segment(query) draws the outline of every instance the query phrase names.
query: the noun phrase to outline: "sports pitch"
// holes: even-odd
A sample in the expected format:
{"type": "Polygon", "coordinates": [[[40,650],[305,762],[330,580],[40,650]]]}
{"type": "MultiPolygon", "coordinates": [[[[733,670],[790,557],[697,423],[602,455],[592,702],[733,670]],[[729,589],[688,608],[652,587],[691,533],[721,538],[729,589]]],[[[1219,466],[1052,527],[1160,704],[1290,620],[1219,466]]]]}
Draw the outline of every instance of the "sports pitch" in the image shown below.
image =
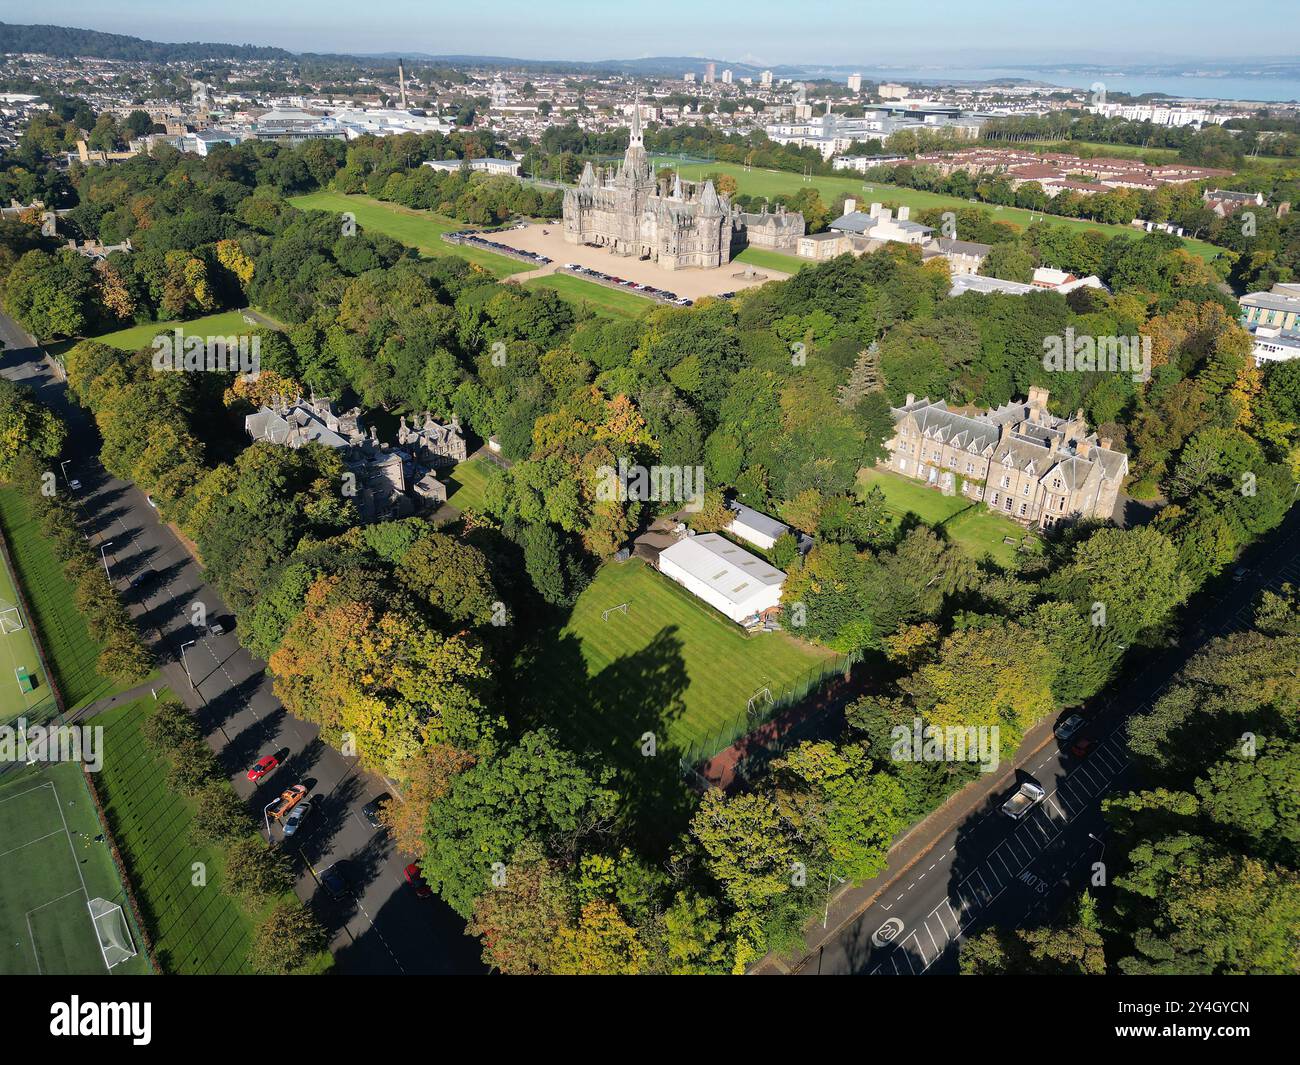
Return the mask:
{"type": "Polygon", "coordinates": [[[78,763],[62,764],[16,769],[0,778],[0,916],[0,974],[5,975],[138,975],[150,971],[136,928],[129,926],[136,955],[109,968],[90,916],[89,901],[99,897],[127,909],[124,892],[78,763]]]}
{"type": "Polygon", "coordinates": [[[38,657],[28,619],[19,604],[13,575],[7,564],[0,564],[0,724],[22,717],[34,723],[52,716],[55,708],[51,687],[38,657]],[[31,691],[24,691],[19,680],[20,669],[30,677],[31,691]]]}

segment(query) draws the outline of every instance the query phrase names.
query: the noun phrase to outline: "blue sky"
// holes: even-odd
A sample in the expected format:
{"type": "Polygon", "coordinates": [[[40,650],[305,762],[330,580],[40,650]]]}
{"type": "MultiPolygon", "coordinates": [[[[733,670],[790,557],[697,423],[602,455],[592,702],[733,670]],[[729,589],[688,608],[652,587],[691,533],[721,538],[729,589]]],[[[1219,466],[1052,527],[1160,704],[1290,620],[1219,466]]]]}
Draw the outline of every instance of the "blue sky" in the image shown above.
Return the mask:
{"type": "Polygon", "coordinates": [[[765,64],[822,62],[870,65],[948,59],[968,65],[1010,62],[1098,62],[1192,57],[1247,58],[1265,48],[1286,50],[1285,35],[1260,34],[1264,27],[1295,26],[1295,0],[1253,0],[1247,19],[1226,18],[1223,5],[1205,0],[1095,0],[1087,4],[1053,4],[1038,0],[749,0],[744,4],[702,3],[698,0],[479,0],[475,3],[451,4],[417,0],[217,0],[48,0],[41,4],[0,0],[0,22],[42,22],[128,34],[163,41],[197,40],[275,45],[299,51],[465,53],[565,59],[631,58],[652,55],[699,55],[765,64]]]}

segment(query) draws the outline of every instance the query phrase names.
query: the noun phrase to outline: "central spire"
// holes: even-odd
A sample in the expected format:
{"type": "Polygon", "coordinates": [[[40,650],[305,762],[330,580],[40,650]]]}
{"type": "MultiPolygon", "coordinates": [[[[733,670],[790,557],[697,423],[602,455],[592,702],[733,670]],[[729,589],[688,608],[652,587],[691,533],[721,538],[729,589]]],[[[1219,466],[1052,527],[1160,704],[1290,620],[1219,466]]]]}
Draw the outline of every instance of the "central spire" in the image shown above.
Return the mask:
{"type": "Polygon", "coordinates": [[[635,94],[634,110],[631,121],[629,146],[635,146],[639,147],[643,145],[643,140],[641,126],[639,87],[635,94]]]}

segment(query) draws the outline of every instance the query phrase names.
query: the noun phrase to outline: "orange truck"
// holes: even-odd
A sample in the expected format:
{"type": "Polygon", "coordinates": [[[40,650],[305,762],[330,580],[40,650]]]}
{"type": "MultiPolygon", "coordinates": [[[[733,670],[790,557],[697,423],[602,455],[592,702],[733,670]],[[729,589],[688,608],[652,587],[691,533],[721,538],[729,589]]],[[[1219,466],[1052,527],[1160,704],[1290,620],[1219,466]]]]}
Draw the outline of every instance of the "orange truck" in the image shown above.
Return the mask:
{"type": "Polygon", "coordinates": [[[270,812],[270,816],[278,821],[290,812],[303,798],[307,790],[304,784],[295,784],[284,791],[275,805],[270,812]]]}

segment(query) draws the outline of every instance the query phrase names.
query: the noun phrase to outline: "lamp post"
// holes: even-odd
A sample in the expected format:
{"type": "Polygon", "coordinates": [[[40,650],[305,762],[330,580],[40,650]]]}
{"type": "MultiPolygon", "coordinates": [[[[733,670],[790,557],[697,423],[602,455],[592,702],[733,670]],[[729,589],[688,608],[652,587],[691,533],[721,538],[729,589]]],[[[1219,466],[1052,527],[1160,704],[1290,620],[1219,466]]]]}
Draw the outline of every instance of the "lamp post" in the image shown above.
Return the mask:
{"type": "Polygon", "coordinates": [[[101,558],[107,578],[111,579],[111,575],[106,558],[105,551],[107,547],[112,545],[113,541],[108,541],[101,544],[101,558]]]}
{"type": "Polygon", "coordinates": [[[187,661],[185,655],[185,651],[188,646],[194,645],[197,641],[196,640],[181,644],[181,652],[182,664],[188,679],[191,685],[191,690],[197,690],[192,676],[189,670],[187,661]]]}

